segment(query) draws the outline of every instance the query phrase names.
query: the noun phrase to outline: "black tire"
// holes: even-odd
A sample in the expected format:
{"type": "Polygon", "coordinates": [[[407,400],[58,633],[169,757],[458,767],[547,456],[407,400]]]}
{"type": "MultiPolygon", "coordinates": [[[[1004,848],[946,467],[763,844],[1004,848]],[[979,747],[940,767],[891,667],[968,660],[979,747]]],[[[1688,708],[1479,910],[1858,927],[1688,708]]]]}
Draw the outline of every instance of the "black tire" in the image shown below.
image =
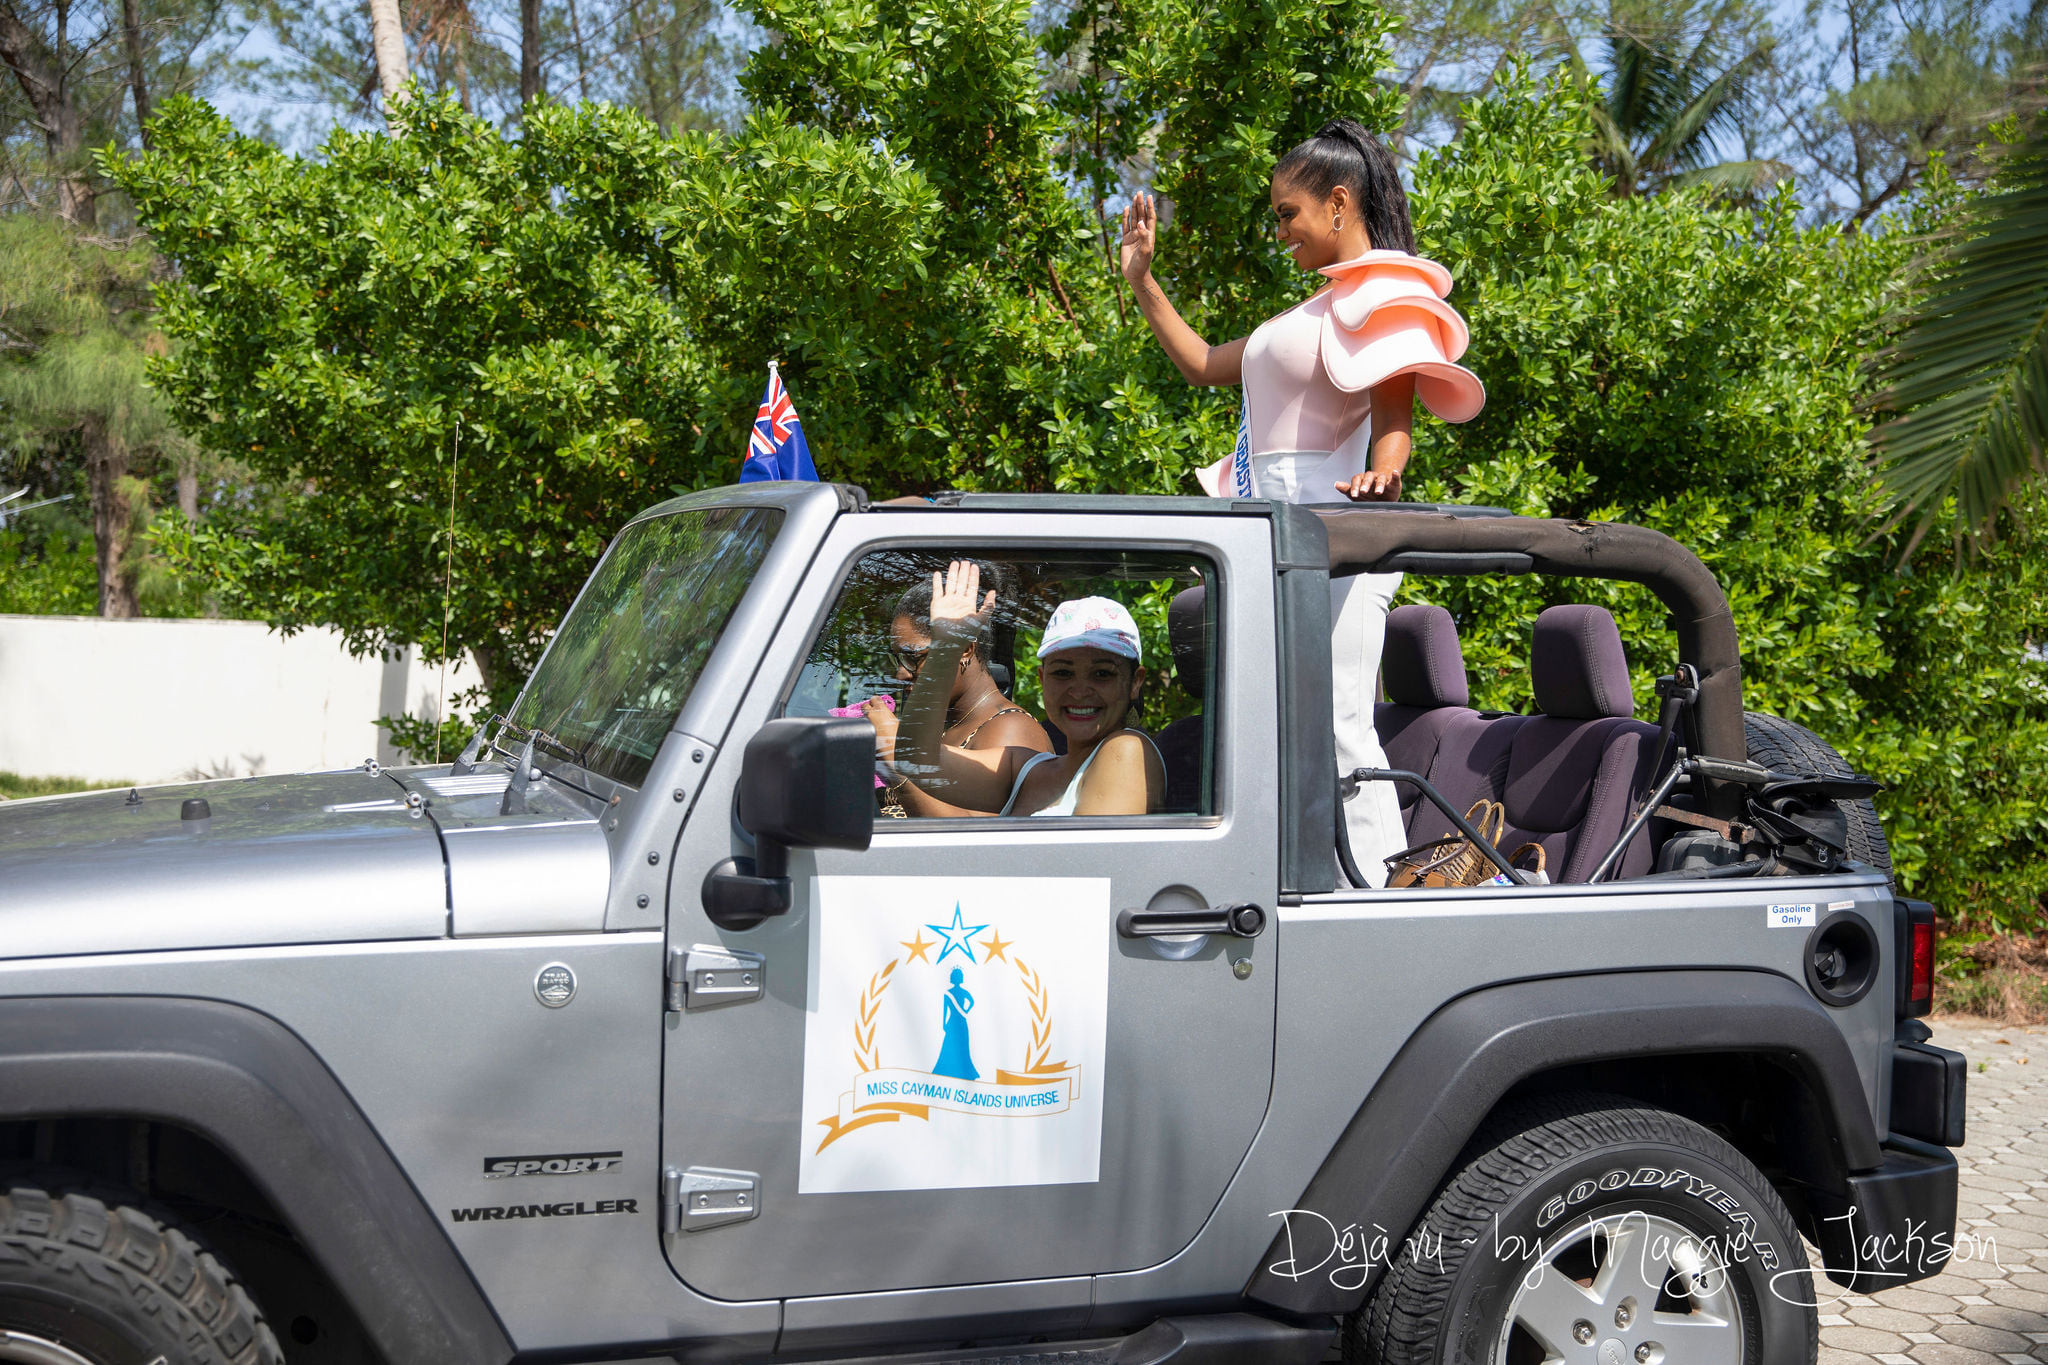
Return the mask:
{"type": "Polygon", "coordinates": [[[1632,1361],[1652,1341],[1667,1348],[1650,1360],[1733,1359],[1744,1365],[1811,1365],[1818,1353],[1818,1317],[1800,1237],[1781,1199],[1754,1166],[1724,1140],[1690,1120],[1613,1095],[1571,1094],[1528,1100],[1492,1123],[1474,1140],[1365,1305],[1344,1323],[1346,1365],[1515,1365],[1545,1356],[1517,1305],[1564,1309],[1565,1359],[1632,1361]],[[1672,1271],[1700,1247],[1720,1248],[1722,1269],[1688,1282],[1672,1271]],[[1649,1312],[1625,1294],[1630,1265],[1661,1294],[1649,1312]],[[1692,1299],[1671,1289],[1689,1284],[1698,1292],[1692,1299]],[[1673,1350],[1660,1333],[1688,1344],[1673,1350]]]}
{"type": "Polygon", "coordinates": [[[112,1205],[82,1193],[51,1194],[35,1186],[15,1186],[0,1194],[0,1328],[59,1348],[94,1365],[279,1365],[283,1358],[275,1337],[240,1284],[189,1236],[130,1206],[112,1205]]]}
{"type": "MultiPolygon", "coordinates": [[[[1827,743],[1805,727],[1779,717],[1751,711],[1743,717],[1750,760],[1771,769],[1851,776],[1855,770],[1827,743]]],[[[1882,870],[1888,880],[1893,876],[1887,841],[1872,800],[1865,798],[1835,803],[1846,819],[1846,850],[1850,858],[1882,870]]]]}

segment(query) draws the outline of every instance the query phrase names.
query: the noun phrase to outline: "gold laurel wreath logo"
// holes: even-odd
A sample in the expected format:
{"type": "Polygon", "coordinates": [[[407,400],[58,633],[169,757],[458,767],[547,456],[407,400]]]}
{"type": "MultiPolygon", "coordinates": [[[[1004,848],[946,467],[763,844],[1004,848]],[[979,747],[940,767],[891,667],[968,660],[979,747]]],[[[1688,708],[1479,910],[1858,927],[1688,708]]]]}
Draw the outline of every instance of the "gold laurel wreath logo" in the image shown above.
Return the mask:
{"type": "Polygon", "coordinates": [[[893,980],[893,973],[900,961],[892,959],[872,977],[860,997],[856,1022],[853,1030],[855,1047],[854,1052],[857,1070],[864,1072],[880,1069],[879,1049],[876,1045],[876,1019],[882,997],[893,980]]]}
{"type": "Polygon", "coordinates": [[[1020,958],[1012,958],[1025,988],[1033,1019],[1031,1041],[1027,1049],[1023,1071],[1029,1073],[1045,1066],[1050,1055],[1052,1022],[1047,990],[1041,977],[1020,958]]]}

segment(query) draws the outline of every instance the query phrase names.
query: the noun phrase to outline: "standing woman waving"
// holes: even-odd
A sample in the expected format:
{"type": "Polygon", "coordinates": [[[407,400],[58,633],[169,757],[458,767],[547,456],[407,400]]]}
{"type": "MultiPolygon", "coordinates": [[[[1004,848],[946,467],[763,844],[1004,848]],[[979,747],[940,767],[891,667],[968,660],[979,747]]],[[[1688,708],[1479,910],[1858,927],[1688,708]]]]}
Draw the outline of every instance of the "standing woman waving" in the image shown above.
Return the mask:
{"type": "MultiPolygon", "coordinates": [[[[1120,263],[1141,311],[1163,349],[1192,385],[1243,385],[1243,418],[1237,450],[1196,476],[1209,495],[1315,503],[1400,499],[1416,398],[1446,422],[1469,421],[1485,402],[1478,377],[1456,363],[1469,339],[1463,319],[1446,301],[1451,279],[1444,267],[1417,255],[1407,204],[1392,157],[1377,138],[1352,119],[1335,119],[1281,157],[1273,172],[1270,195],[1278,240],[1298,265],[1329,280],[1316,294],[1261,324],[1251,335],[1211,346],[1182,320],[1150,273],[1158,227],[1154,200],[1140,192],[1124,214],[1120,263]]],[[[1338,771],[1387,766],[1372,723],[1386,613],[1401,578],[1399,573],[1352,576],[1332,583],[1333,661],[1338,771]]],[[[1384,859],[1405,844],[1396,794],[1388,783],[1370,783],[1343,807],[1357,861],[1375,883],[1384,879],[1384,859]]]]}

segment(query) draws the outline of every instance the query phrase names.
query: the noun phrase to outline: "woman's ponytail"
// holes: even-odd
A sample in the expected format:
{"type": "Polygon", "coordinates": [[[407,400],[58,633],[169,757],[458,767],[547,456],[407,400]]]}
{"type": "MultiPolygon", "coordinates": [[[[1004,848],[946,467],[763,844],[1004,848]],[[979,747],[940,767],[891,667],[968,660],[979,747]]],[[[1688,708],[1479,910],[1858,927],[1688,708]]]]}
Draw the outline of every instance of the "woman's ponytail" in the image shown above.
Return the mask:
{"type": "Polygon", "coordinates": [[[1327,197],[1339,183],[1353,190],[1373,248],[1416,253],[1416,244],[1404,190],[1391,153],[1380,139],[1352,118],[1337,118],[1324,123],[1315,134],[1286,153],[1275,166],[1273,180],[1289,179],[1317,197],[1327,197]]]}

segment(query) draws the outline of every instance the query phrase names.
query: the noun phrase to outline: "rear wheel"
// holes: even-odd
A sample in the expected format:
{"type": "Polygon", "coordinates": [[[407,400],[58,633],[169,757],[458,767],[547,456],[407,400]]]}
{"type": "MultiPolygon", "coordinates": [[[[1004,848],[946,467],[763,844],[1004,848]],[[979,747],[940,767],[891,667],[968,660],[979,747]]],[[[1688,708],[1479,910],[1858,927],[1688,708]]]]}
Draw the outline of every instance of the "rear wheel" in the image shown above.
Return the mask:
{"type": "Polygon", "coordinates": [[[1803,1250],[1790,1215],[1761,1173],[1722,1139],[1690,1120],[1610,1095],[1563,1095],[1527,1102],[1488,1127],[1475,1141],[1367,1302],[1344,1326],[1345,1359],[1353,1365],[1536,1365],[1567,1361],[1601,1365],[1791,1365],[1816,1359],[1818,1322],[1803,1250]]]}
{"type": "MultiPolygon", "coordinates": [[[[1805,727],[1779,717],[1751,711],[1744,716],[1745,733],[1750,760],[1775,770],[1834,775],[1854,775],[1854,769],[1827,743],[1805,727]]],[[[1846,852],[1850,858],[1882,870],[1889,879],[1893,872],[1887,844],[1873,801],[1865,798],[1834,802],[1846,819],[1846,852]]]]}
{"type": "Polygon", "coordinates": [[[278,1344],[240,1284],[191,1238],[138,1210],[76,1193],[55,1195],[33,1186],[17,1186],[0,1193],[0,1361],[10,1365],[277,1365],[283,1359],[278,1344]]]}

